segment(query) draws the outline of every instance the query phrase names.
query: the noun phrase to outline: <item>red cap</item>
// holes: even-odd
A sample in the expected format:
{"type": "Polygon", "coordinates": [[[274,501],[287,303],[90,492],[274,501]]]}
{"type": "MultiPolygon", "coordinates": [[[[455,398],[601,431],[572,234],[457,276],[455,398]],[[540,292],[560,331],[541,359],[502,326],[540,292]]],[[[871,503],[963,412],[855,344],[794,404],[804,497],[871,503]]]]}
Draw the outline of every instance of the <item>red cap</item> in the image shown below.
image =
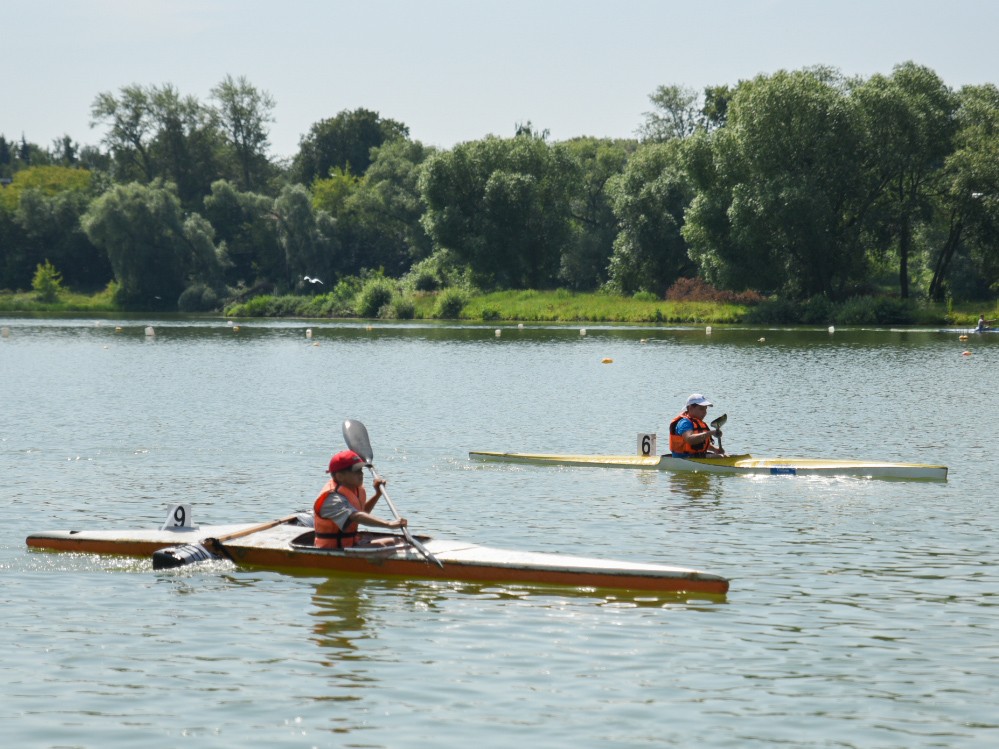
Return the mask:
{"type": "Polygon", "coordinates": [[[359,471],[370,464],[365,462],[357,453],[349,450],[345,450],[336,454],[331,458],[327,472],[331,474],[340,471],[350,470],[359,471]]]}

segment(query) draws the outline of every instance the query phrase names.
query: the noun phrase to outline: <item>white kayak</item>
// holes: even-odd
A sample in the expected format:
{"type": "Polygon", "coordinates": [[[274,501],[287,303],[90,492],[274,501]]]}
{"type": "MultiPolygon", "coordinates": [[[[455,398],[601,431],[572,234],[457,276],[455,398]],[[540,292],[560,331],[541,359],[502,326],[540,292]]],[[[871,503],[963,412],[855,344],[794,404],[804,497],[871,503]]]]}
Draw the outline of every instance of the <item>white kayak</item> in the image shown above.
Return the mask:
{"type": "Polygon", "coordinates": [[[581,466],[714,473],[720,474],[852,476],[889,479],[946,480],[948,469],[943,465],[875,461],[796,458],[755,458],[747,454],[713,458],[678,458],[673,456],[541,454],[504,452],[473,451],[468,454],[473,460],[540,465],[581,466]]]}

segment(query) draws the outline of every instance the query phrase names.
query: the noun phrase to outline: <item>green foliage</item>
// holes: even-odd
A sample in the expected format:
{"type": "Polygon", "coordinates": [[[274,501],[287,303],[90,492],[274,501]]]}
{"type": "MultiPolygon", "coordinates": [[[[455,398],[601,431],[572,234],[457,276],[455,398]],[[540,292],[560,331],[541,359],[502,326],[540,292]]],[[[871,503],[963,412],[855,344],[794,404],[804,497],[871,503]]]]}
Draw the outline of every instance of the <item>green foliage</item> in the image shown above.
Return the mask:
{"type": "Polygon", "coordinates": [[[651,292],[645,291],[635,292],[631,297],[637,301],[651,302],[658,301],[659,297],[655,294],[651,292]]]}
{"type": "Polygon", "coordinates": [[[394,319],[405,320],[409,320],[414,318],[416,313],[416,308],[412,299],[401,297],[394,298],[389,306],[389,317],[394,319]]]}
{"type": "Polygon", "coordinates": [[[343,110],[334,117],[315,122],[301,141],[299,152],[294,159],[293,170],[297,179],[306,184],[312,183],[314,179],[327,177],[336,168],[363,176],[371,163],[371,151],[387,142],[409,137],[408,127],[392,119],[382,119],[377,112],[360,108],[352,111],[343,110]]]}
{"type": "Polygon", "coordinates": [[[107,251],[119,287],[117,301],[127,308],[150,309],[174,309],[181,293],[193,280],[211,284],[220,275],[209,224],[197,215],[186,217],[174,190],[156,183],[148,186],[133,183],[115,188],[94,201],[82,219],[82,226],[91,242],[107,251]]]}
{"type": "Polygon", "coordinates": [[[505,287],[548,288],[556,283],[562,253],[572,242],[569,197],[577,179],[578,167],[565,148],[533,137],[498,138],[491,136],[483,140],[459,144],[451,151],[432,155],[425,164],[420,183],[421,193],[427,208],[423,218],[424,227],[437,245],[451,250],[470,267],[482,283],[505,287]]]}
{"type": "Polygon", "coordinates": [[[219,299],[217,293],[210,287],[203,283],[195,283],[185,289],[181,294],[178,300],[178,309],[182,312],[206,312],[218,309],[219,305],[219,299]]]}
{"type": "Polygon", "coordinates": [[[376,276],[366,281],[357,297],[355,308],[358,315],[363,318],[374,318],[379,317],[382,310],[392,303],[396,290],[396,283],[384,277],[376,276]]]}
{"type": "Polygon", "coordinates": [[[32,287],[38,301],[49,303],[57,301],[62,290],[62,276],[56,268],[47,259],[44,264],[38,264],[32,282],[32,287]]]}
{"type": "Polygon", "coordinates": [[[609,264],[608,288],[627,295],[643,289],[659,296],[681,275],[693,275],[694,267],[688,254],[688,247],[681,233],[685,222],[685,211],[694,195],[685,168],[682,141],[674,140],[666,143],[644,146],[633,156],[622,174],[613,180],[609,189],[613,199],[613,207],[620,229],[609,264]]]}
{"type": "Polygon", "coordinates": [[[468,299],[466,292],[461,289],[451,287],[444,290],[437,296],[437,302],[434,311],[434,317],[441,319],[459,319],[463,310],[467,303],[468,299]]]}

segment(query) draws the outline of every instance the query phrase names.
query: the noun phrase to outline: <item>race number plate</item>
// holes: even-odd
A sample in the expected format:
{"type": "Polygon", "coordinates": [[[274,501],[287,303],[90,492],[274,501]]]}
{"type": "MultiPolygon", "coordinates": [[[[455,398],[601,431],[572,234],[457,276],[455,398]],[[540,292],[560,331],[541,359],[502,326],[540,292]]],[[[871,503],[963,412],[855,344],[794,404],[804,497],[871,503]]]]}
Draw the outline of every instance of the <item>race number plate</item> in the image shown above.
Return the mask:
{"type": "Polygon", "coordinates": [[[189,504],[179,504],[171,506],[168,510],[167,517],[161,530],[180,529],[193,529],[197,527],[193,522],[192,506],[189,504]]]}
{"type": "Polygon", "coordinates": [[[637,454],[643,457],[653,456],[657,455],[657,435],[654,433],[639,433],[637,440],[637,454]]]}

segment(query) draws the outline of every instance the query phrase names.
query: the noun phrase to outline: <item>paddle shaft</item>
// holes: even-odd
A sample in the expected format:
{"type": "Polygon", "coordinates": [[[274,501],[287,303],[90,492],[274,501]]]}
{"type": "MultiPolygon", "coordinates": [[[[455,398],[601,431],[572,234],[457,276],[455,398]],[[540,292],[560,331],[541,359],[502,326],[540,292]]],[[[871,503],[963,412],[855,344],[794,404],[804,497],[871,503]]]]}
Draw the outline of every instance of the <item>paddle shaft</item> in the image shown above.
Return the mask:
{"type": "MultiPolygon", "coordinates": [[[[412,536],[407,526],[402,526],[401,530],[407,542],[429,561],[437,565],[438,567],[443,568],[443,563],[424,547],[423,544],[412,536]]],[[[393,515],[397,520],[402,518],[384,487],[384,482],[374,469],[373,465],[368,465],[369,469],[372,475],[373,481],[382,481],[382,495],[388,504],[393,515]]]]}
{"type": "Polygon", "coordinates": [[[217,542],[228,541],[262,531],[291,521],[297,518],[297,513],[282,518],[266,522],[237,532],[214,538],[213,540],[217,542]]]}

